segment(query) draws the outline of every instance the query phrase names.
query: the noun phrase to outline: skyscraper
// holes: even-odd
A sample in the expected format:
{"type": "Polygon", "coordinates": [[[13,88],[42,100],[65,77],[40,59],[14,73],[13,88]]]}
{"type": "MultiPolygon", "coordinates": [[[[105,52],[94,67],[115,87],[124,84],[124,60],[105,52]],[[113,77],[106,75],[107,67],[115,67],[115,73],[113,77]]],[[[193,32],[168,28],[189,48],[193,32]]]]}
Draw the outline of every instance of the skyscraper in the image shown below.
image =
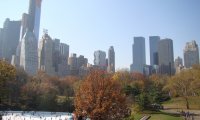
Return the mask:
{"type": "Polygon", "coordinates": [[[53,68],[53,64],[52,60],[53,56],[52,57],[53,53],[52,51],[53,49],[53,42],[50,36],[46,33],[43,34],[45,35],[43,35],[41,40],[39,44],[38,55],[39,56],[38,59],[38,66],[39,70],[41,70],[45,72],[49,75],[55,75],[55,71],[54,71],[55,69],[53,68]]]}
{"type": "Polygon", "coordinates": [[[134,44],[132,45],[133,61],[133,65],[132,63],[130,70],[131,68],[131,72],[138,72],[143,73],[144,64],[145,66],[146,64],[145,48],[145,38],[143,37],[134,37],[134,44]]]}
{"type": "Polygon", "coordinates": [[[20,37],[19,41],[21,41],[25,33],[28,28],[30,15],[26,13],[23,13],[22,18],[20,32],[20,37]]]}
{"type": "Polygon", "coordinates": [[[68,71],[69,68],[68,65],[69,51],[69,45],[68,45],[64,43],[60,43],[59,48],[59,57],[60,61],[58,65],[58,75],[61,76],[65,76],[70,73],[68,71]]]}
{"type": "Polygon", "coordinates": [[[149,38],[150,52],[150,64],[151,66],[156,65],[158,65],[158,42],[160,41],[160,37],[158,36],[150,36],[149,38]]]}
{"type": "Polygon", "coordinates": [[[11,21],[9,20],[11,19],[7,18],[4,23],[3,29],[1,31],[1,43],[2,57],[5,58],[10,64],[12,57],[12,55],[16,53],[17,46],[19,41],[20,31],[20,29],[21,21],[11,21]]]}
{"type": "Polygon", "coordinates": [[[68,45],[64,43],[60,43],[59,48],[61,60],[61,63],[63,63],[67,64],[68,63],[69,51],[69,45],[68,45]]]}
{"type": "Polygon", "coordinates": [[[27,31],[24,36],[21,43],[20,61],[20,65],[28,74],[32,75],[36,74],[36,73],[38,69],[38,53],[37,49],[38,47],[37,42],[35,36],[32,31],[27,31]]]}
{"type": "Polygon", "coordinates": [[[188,68],[192,67],[193,64],[199,64],[199,52],[198,43],[197,45],[196,41],[190,41],[192,42],[187,42],[184,50],[184,65],[187,69],[188,68]]]}
{"type": "Polygon", "coordinates": [[[40,23],[41,5],[41,0],[30,0],[29,3],[29,8],[28,15],[24,14],[23,19],[24,17],[23,23],[21,27],[21,35],[22,39],[19,44],[20,49],[19,47],[18,51],[21,51],[17,53],[20,59],[19,58],[20,65],[26,72],[32,75],[33,75],[37,72],[38,66],[38,51],[37,53],[38,47],[39,29],[40,23]],[[26,31],[24,34],[24,29],[26,29],[26,31]],[[27,25],[26,23],[27,21],[27,25]]]}
{"type": "Polygon", "coordinates": [[[115,53],[113,45],[112,47],[111,45],[108,51],[108,72],[110,72],[114,73],[115,71],[115,53]]]}
{"type": "Polygon", "coordinates": [[[99,50],[98,50],[94,52],[94,65],[98,66],[100,69],[105,70],[107,69],[106,62],[106,52],[99,50]]]}
{"type": "Polygon", "coordinates": [[[17,47],[15,57],[14,55],[15,60],[13,60],[15,65],[15,66],[19,66],[20,64],[20,57],[21,47],[21,43],[25,33],[28,29],[28,26],[29,22],[28,24],[29,20],[29,16],[30,18],[29,14],[23,13],[22,18],[20,30],[20,34],[19,41],[17,47]]]}
{"type": "Polygon", "coordinates": [[[39,37],[40,18],[41,12],[41,4],[42,0],[30,0],[29,3],[29,12],[28,10],[29,18],[29,22],[28,29],[33,32],[34,32],[34,34],[36,38],[37,41],[39,37]]]}
{"type": "Polygon", "coordinates": [[[173,75],[175,70],[174,69],[174,58],[173,45],[173,41],[171,39],[165,38],[167,39],[163,39],[159,41],[158,46],[158,58],[159,58],[158,60],[160,68],[160,73],[163,74],[173,75]]]}

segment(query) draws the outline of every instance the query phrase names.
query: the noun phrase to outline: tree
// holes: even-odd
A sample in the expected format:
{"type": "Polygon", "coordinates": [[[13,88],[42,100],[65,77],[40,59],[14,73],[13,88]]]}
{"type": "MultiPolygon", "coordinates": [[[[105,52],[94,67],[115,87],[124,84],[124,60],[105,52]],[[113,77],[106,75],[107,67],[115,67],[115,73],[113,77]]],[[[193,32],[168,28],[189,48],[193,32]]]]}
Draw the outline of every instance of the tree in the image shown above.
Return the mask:
{"type": "Polygon", "coordinates": [[[143,92],[138,96],[138,102],[139,108],[140,110],[144,110],[148,108],[149,103],[150,103],[148,98],[147,93],[143,92]]]}
{"type": "Polygon", "coordinates": [[[16,71],[15,67],[9,64],[5,61],[0,60],[0,105],[3,104],[9,104],[5,102],[9,101],[8,100],[10,95],[10,91],[9,87],[8,87],[11,82],[16,78],[16,71]]]}
{"type": "Polygon", "coordinates": [[[170,78],[170,79],[166,87],[167,88],[169,89],[171,94],[175,94],[184,98],[185,100],[186,108],[189,109],[189,103],[188,99],[190,95],[191,96],[195,95],[196,92],[200,90],[200,83],[199,85],[200,80],[199,77],[200,79],[199,73],[200,75],[200,71],[195,69],[191,69],[189,70],[185,70],[174,76],[170,78]]]}
{"type": "Polygon", "coordinates": [[[163,89],[166,84],[166,83],[168,79],[169,78],[165,75],[154,75],[156,74],[152,75],[149,78],[150,84],[148,88],[148,93],[150,102],[153,103],[158,103],[168,100],[169,98],[168,92],[164,91],[163,89]]]}
{"type": "Polygon", "coordinates": [[[121,119],[129,115],[129,110],[126,104],[126,98],[121,88],[121,86],[117,81],[113,79],[111,75],[109,75],[102,71],[98,71],[96,70],[94,71],[93,71],[88,75],[80,86],[79,90],[76,93],[74,102],[75,104],[75,108],[76,112],[80,115],[82,115],[86,114],[90,118],[93,120],[106,120],[121,119]]]}

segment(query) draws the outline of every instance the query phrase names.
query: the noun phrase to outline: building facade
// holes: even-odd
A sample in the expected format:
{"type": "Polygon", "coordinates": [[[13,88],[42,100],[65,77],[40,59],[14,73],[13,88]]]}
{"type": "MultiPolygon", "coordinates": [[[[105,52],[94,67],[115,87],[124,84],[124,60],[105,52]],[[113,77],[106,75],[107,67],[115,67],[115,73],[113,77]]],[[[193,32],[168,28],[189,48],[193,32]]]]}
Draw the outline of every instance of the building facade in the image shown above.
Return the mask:
{"type": "Polygon", "coordinates": [[[60,62],[60,54],[59,49],[60,43],[60,39],[53,39],[53,59],[52,57],[53,62],[53,66],[55,70],[55,72],[59,72],[59,66],[58,66],[60,62]]]}
{"type": "Polygon", "coordinates": [[[53,62],[52,60],[53,56],[52,52],[53,54],[52,50],[53,52],[53,41],[50,36],[46,33],[45,32],[43,36],[42,37],[42,38],[39,43],[38,54],[38,69],[45,72],[46,74],[51,75],[55,75],[55,71],[54,71],[55,69],[53,67],[53,62]]]}
{"type": "Polygon", "coordinates": [[[58,76],[65,76],[69,74],[68,57],[69,59],[69,45],[68,45],[64,43],[60,43],[59,48],[59,56],[60,62],[58,64],[58,73],[57,71],[58,76]]]}
{"type": "Polygon", "coordinates": [[[197,45],[196,41],[190,41],[192,42],[187,42],[184,50],[184,65],[186,68],[190,68],[193,66],[191,65],[198,64],[199,64],[199,52],[198,43],[197,45]]]}
{"type": "Polygon", "coordinates": [[[183,63],[183,61],[181,57],[180,59],[179,55],[175,60],[174,64],[175,66],[176,73],[180,73],[180,71],[184,68],[183,63]]]}
{"type": "Polygon", "coordinates": [[[29,14],[25,13],[23,13],[22,18],[20,30],[20,37],[19,41],[21,41],[25,33],[28,28],[29,20],[30,17],[29,14]]]}
{"type": "Polygon", "coordinates": [[[99,50],[98,50],[94,52],[94,65],[98,66],[100,69],[105,70],[107,69],[106,60],[106,52],[99,50]]]}
{"type": "Polygon", "coordinates": [[[12,57],[16,52],[18,43],[19,43],[20,29],[21,21],[11,21],[9,20],[11,19],[7,18],[4,23],[3,29],[1,31],[1,57],[6,59],[9,63],[11,63],[12,57]]]}
{"type": "Polygon", "coordinates": [[[24,36],[21,42],[20,63],[20,65],[28,74],[33,75],[37,73],[38,67],[38,46],[35,36],[32,31],[27,31],[24,36]]]}
{"type": "Polygon", "coordinates": [[[132,51],[133,61],[133,65],[132,63],[130,70],[131,68],[131,72],[138,72],[143,73],[144,64],[145,65],[146,65],[146,61],[145,46],[145,38],[143,37],[134,37],[134,44],[132,46],[132,51]]]}
{"type": "Polygon", "coordinates": [[[179,55],[175,60],[174,64],[176,69],[178,67],[180,66],[183,66],[183,61],[181,57],[180,59],[179,55]]]}
{"type": "Polygon", "coordinates": [[[60,43],[59,48],[61,60],[61,63],[66,63],[67,64],[68,63],[69,51],[69,45],[68,45],[64,43],[60,43]]]}
{"type": "Polygon", "coordinates": [[[79,68],[83,66],[87,67],[88,59],[86,58],[82,55],[81,55],[77,58],[77,62],[78,68],[79,68]]]}
{"type": "Polygon", "coordinates": [[[41,4],[42,0],[30,0],[29,3],[29,12],[28,10],[29,18],[29,22],[28,29],[33,32],[35,36],[37,41],[38,41],[39,37],[40,20],[41,12],[41,4]]]}
{"type": "Polygon", "coordinates": [[[72,53],[70,57],[68,59],[68,63],[70,70],[70,75],[78,75],[78,70],[79,72],[78,67],[78,62],[77,55],[74,53],[72,53]]]}
{"type": "Polygon", "coordinates": [[[115,71],[115,53],[113,45],[112,47],[111,45],[108,51],[108,72],[114,73],[115,71]]]}
{"type": "Polygon", "coordinates": [[[17,51],[16,56],[17,59],[19,55],[20,56],[18,61],[20,65],[20,67],[24,68],[24,69],[28,74],[32,75],[36,74],[36,73],[38,69],[38,47],[39,31],[40,23],[41,5],[42,0],[29,0],[29,7],[28,14],[23,14],[22,19],[23,19],[21,25],[20,37],[21,41],[19,42],[17,51]]]}
{"type": "Polygon", "coordinates": [[[165,38],[167,39],[163,39],[159,41],[158,46],[158,61],[160,69],[160,73],[163,74],[173,75],[175,71],[174,66],[174,58],[173,45],[173,41],[171,39],[165,38]]]}
{"type": "Polygon", "coordinates": [[[150,64],[151,66],[156,65],[158,65],[158,42],[160,41],[160,37],[158,36],[150,36],[149,39],[149,43],[150,47],[149,45],[150,51],[150,64]]]}

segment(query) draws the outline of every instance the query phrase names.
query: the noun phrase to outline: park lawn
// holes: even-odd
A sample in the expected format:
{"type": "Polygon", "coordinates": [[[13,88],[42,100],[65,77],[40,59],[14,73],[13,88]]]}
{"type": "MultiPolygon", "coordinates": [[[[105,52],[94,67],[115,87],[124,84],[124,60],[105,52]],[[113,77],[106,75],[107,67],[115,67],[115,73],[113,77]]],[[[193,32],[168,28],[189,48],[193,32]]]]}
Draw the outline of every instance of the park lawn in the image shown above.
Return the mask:
{"type": "Polygon", "coordinates": [[[144,116],[142,114],[136,113],[138,114],[134,114],[134,120],[139,120],[144,116]]]}
{"type": "Polygon", "coordinates": [[[139,120],[145,115],[150,115],[151,116],[149,120],[183,120],[183,118],[179,116],[175,115],[162,112],[149,111],[145,111],[142,113],[138,113],[134,114],[134,120],[139,120]]]}
{"type": "Polygon", "coordinates": [[[151,114],[151,118],[148,120],[183,120],[183,118],[179,116],[175,116],[163,114],[151,114]]]}
{"type": "MultiPolygon", "coordinates": [[[[176,97],[178,98],[173,98],[170,100],[163,103],[163,106],[166,108],[171,108],[178,109],[176,108],[182,109],[186,109],[185,101],[184,98],[180,97],[176,97]]],[[[200,110],[200,104],[199,99],[200,101],[200,96],[191,96],[193,97],[189,97],[189,101],[190,109],[199,110],[200,110]]]]}

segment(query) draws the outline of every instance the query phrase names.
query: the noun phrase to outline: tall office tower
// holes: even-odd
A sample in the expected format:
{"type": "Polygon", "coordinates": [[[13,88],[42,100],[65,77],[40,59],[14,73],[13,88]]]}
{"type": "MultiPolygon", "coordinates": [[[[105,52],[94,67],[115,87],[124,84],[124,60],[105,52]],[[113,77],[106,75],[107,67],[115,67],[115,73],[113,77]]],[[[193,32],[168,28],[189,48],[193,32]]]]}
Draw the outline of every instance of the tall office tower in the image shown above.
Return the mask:
{"type": "Polygon", "coordinates": [[[34,32],[34,34],[36,38],[37,42],[38,41],[39,35],[40,19],[41,11],[41,4],[42,0],[30,0],[29,3],[29,12],[28,10],[29,18],[29,22],[28,29],[33,32],[34,32]]]}
{"type": "Polygon", "coordinates": [[[112,47],[111,45],[108,51],[108,72],[110,72],[114,73],[115,71],[115,53],[113,45],[112,47]]]}
{"type": "Polygon", "coordinates": [[[60,40],[58,39],[54,39],[53,42],[53,57],[52,55],[53,59],[52,57],[53,63],[53,67],[55,68],[55,72],[58,72],[59,70],[59,66],[58,65],[60,62],[60,51],[59,53],[60,47],[60,40]]]}
{"type": "Polygon", "coordinates": [[[2,42],[1,40],[2,44],[1,43],[2,47],[2,57],[5,58],[10,64],[12,57],[12,55],[16,53],[17,46],[19,41],[20,29],[21,21],[9,21],[11,20],[7,18],[4,23],[3,29],[2,32],[2,42]]]}
{"type": "Polygon", "coordinates": [[[58,75],[61,76],[65,76],[69,74],[68,71],[69,67],[68,69],[68,65],[69,51],[69,45],[68,45],[64,43],[60,43],[59,48],[59,54],[60,56],[59,57],[60,61],[58,65],[58,75]]]}
{"type": "Polygon", "coordinates": [[[106,60],[106,52],[99,50],[98,50],[94,52],[94,65],[98,66],[100,69],[105,70],[107,69],[106,60]]]}
{"type": "Polygon", "coordinates": [[[149,38],[150,52],[150,64],[151,66],[156,65],[158,65],[158,42],[160,41],[160,37],[158,36],[150,36],[149,38]]]}
{"type": "Polygon", "coordinates": [[[3,42],[2,44],[3,40],[2,38],[3,36],[3,30],[4,29],[0,28],[0,60],[2,57],[2,52],[3,42]]]}
{"type": "Polygon", "coordinates": [[[138,72],[143,73],[143,69],[146,64],[145,48],[145,38],[143,37],[134,37],[134,44],[132,45],[133,59],[133,64],[131,66],[131,72],[138,72]]]}
{"type": "Polygon", "coordinates": [[[186,68],[188,68],[192,67],[193,64],[199,64],[199,52],[198,43],[197,45],[196,41],[192,40],[194,41],[188,42],[187,41],[184,51],[184,64],[186,68]]]}
{"type": "Polygon", "coordinates": [[[28,28],[29,16],[30,18],[29,14],[25,13],[23,13],[22,18],[20,32],[20,37],[19,41],[21,41],[25,33],[28,28]]]}
{"type": "Polygon", "coordinates": [[[74,53],[72,54],[71,55],[68,59],[68,64],[70,68],[70,75],[78,75],[78,65],[76,53],[75,55],[74,53]]]}
{"type": "Polygon", "coordinates": [[[174,60],[173,45],[173,41],[171,39],[165,38],[167,39],[163,39],[159,41],[158,46],[158,54],[159,58],[158,56],[159,59],[158,60],[160,68],[160,73],[163,74],[173,75],[175,71],[174,68],[174,60]]]}
{"type": "Polygon", "coordinates": [[[29,3],[29,10],[28,15],[26,14],[23,15],[23,22],[21,25],[21,35],[22,40],[20,41],[18,49],[17,54],[16,56],[20,56],[19,62],[21,67],[29,74],[33,75],[37,72],[38,66],[38,51],[37,53],[38,47],[39,29],[40,23],[41,5],[41,0],[30,0],[29,3]],[[24,31],[25,28],[26,29],[25,32],[24,31]],[[24,29],[22,29],[23,28],[24,26],[24,29]]]}
{"type": "Polygon", "coordinates": [[[21,47],[21,42],[26,31],[27,31],[28,27],[28,25],[29,15],[25,13],[23,13],[22,18],[20,32],[19,43],[18,43],[15,56],[12,56],[16,59],[12,61],[14,62],[13,65],[18,66],[19,66],[20,62],[20,53],[21,49],[20,51],[21,47]]]}
{"type": "Polygon", "coordinates": [[[51,38],[48,34],[49,33],[44,33],[44,35],[43,35],[41,40],[40,41],[38,51],[38,69],[42,71],[43,71],[49,75],[55,75],[55,72],[53,66],[52,58],[54,57],[52,55],[53,51],[52,53],[53,47],[53,42],[51,38]]]}
{"type": "Polygon", "coordinates": [[[32,31],[27,31],[24,36],[21,42],[21,44],[20,65],[28,74],[32,75],[36,74],[36,73],[38,69],[38,53],[37,49],[38,47],[37,42],[35,36],[32,31]]]}

